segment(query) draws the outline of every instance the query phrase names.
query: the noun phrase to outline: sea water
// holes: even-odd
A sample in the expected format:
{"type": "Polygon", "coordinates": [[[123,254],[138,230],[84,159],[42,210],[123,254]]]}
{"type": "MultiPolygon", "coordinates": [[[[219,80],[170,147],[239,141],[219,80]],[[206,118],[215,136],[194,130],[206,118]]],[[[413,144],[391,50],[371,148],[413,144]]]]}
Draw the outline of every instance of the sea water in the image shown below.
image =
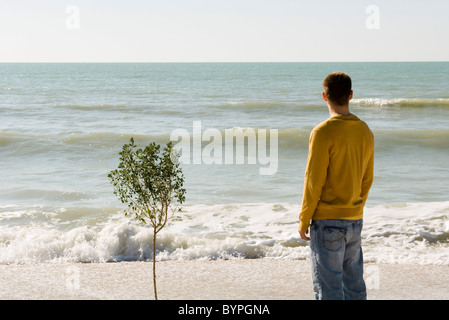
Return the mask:
{"type": "Polygon", "coordinates": [[[449,264],[449,62],[429,63],[74,63],[0,64],[0,263],[33,263],[55,261],[90,262],[152,260],[152,230],[123,215],[123,206],[115,196],[107,174],[118,167],[120,149],[132,136],[140,147],[154,141],[163,145],[179,130],[195,136],[195,131],[224,133],[227,129],[276,133],[276,143],[267,144],[266,155],[272,155],[277,164],[270,174],[261,174],[261,161],[251,161],[246,155],[244,163],[195,161],[180,163],[185,176],[186,202],[158,236],[157,259],[214,259],[257,258],[308,259],[308,243],[300,239],[297,230],[310,132],[313,127],[330,116],[321,97],[322,79],[332,71],[346,71],[353,79],[354,99],[350,103],[351,112],[368,123],[375,136],[375,161],[374,182],[365,209],[363,239],[365,260],[394,263],[449,264]]]}

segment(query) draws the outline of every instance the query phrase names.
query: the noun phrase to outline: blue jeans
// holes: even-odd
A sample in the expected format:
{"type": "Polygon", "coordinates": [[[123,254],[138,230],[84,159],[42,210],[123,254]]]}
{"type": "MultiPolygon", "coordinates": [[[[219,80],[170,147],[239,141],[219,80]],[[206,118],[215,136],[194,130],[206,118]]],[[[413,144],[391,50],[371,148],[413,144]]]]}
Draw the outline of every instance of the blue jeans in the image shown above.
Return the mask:
{"type": "Polygon", "coordinates": [[[363,220],[328,219],[330,220],[313,220],[310,227],[310,236],[311,260],[313,287],[316,299],[323,300],[362,300],[366,299],[366,288],[363,276],[363,257],[361,243],[361,232],[363,224],[363,220]]]}

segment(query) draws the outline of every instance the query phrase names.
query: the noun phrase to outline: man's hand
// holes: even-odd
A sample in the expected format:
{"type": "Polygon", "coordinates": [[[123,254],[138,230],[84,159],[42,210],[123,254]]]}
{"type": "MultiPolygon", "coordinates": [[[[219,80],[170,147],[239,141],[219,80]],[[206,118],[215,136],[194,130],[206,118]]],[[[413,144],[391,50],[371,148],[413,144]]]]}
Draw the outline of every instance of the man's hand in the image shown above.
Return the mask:
{"type": "Polygon", "coordinates": [[[310,238],[306,236],[309,232],[309,230],[308,228],[306,232],[302,232],[304,231],[299,230],[300,237],[304,240],[309,241],[310,239],[310,238]]]}

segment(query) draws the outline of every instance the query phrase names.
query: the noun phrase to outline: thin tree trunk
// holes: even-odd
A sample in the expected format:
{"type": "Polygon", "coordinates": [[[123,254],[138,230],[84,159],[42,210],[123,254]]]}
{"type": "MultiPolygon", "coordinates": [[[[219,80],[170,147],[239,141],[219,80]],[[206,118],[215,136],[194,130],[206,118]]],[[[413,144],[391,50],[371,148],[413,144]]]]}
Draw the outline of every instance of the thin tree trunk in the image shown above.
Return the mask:
{"type": "Polygon", "coordinates": [[[157,296],[156,277],[156,228],[154,228],[153,239],[153,278],[154,294],[155,300],[158,300],[157,296]]]}

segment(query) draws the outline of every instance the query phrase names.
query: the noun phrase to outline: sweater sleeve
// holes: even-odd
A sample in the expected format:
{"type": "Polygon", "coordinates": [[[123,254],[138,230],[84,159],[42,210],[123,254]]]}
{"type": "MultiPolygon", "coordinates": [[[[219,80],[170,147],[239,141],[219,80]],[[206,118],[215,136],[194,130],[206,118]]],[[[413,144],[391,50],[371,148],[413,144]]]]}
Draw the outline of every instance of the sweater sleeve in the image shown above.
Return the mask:
{"type": "Polygon", "coordinates": [[[367,164],[363,177],[362,181],[361,196],[362,200],[363,198],[363,204],[364,206],[368,197],[368,194],[373,182],[373,178],[374,174],[373,175],[374,167],[374,144],[371,150],[370,151],[372,152],[370,152],[367,164]]]}
{"type": "Polygon", "coordinates": [[[315,129],[311,133],[309,143],[309,151],[305,175],[302,205],[301,211],[299,216],[300,224],[299,229],[304,232],[306,232],[309,226],[318,204],[322,190],[326,180],[329,163],[329,150],[328,141],[323,130],[315,129]]]}

